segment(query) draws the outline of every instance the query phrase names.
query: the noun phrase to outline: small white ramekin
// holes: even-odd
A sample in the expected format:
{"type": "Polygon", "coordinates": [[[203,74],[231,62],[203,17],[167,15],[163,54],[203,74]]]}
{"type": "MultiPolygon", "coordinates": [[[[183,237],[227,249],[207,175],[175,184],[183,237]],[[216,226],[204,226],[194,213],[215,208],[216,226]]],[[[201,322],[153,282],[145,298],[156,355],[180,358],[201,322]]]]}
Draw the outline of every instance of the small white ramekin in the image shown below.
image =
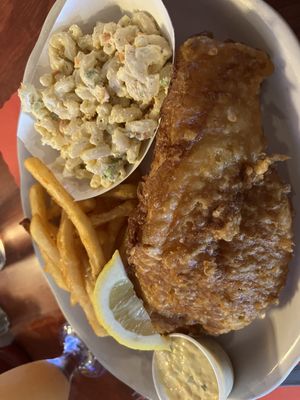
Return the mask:
{"type": "MultiPolygon", "coordinates": [[[[233,370],[231,362],[227,354],[215,340],[206,337],[202,337],[197,340],[187,335],[179,333],[175,333],[168,336],[173,337],[178,337],[186,340],[194,344],[207,359],[212,367],[217,380],[219,392],[219,396],[218,400],[226,400],[232,390],[234,378],[233,370]]],[[[156,353],[154,352],[152,363],[152,374],[155,387],[158,396],[160,400],[169,400],[169,399],[164,386],[159,377],[156,357],[156,353]]]]}

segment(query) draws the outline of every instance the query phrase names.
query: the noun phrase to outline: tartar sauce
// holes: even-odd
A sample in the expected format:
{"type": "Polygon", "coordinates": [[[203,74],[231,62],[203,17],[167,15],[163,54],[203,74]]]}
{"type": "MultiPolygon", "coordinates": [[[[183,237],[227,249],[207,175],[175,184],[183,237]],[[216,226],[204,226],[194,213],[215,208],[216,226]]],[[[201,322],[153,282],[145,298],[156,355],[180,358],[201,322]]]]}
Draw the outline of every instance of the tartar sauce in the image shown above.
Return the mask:
{"type": "Polygon", "coordinates": [[[193,343],[179,337],[171,337],[170,351],[156,351],[156,360],[158,376],[165,389],[166,393],[170,400],[218,400],[219,396],[218,383],[213,369],[210,363],[206,357],[193,343]]]}

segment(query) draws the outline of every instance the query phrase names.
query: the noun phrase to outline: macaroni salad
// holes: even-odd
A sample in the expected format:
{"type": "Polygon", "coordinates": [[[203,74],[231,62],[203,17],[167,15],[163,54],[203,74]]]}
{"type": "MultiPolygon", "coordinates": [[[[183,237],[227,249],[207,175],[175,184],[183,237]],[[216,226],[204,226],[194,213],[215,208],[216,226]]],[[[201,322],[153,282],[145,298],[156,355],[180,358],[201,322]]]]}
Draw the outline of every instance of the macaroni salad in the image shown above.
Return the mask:
{"type": "Polygon", "coordinates": [[[140,154],[141,144],[154,136],[157,127],[160,110],[168,89],[172,68],[171,62],[172,50],[167,40],[163,37],[154,20],[149,14],[139,11],[130,16],[125,15],[117,22],[97,23],[92,34],[84,34],[78,25],[73,25],[65,32],[56,32],[49,40],[49,58],[52,71],[40,77],[41,89],[37,89],[31,84],[22,84],[19,93],[23,111],[31,113],[36,118],[35,129],[41,136],[42,144],[50,146],[59,151],[60,155],[56,161],[56,166],[62,168],[63,176],[89,179],[91,188],[108,187],[126,175],[126,167],[137,162],[140,154]]]}

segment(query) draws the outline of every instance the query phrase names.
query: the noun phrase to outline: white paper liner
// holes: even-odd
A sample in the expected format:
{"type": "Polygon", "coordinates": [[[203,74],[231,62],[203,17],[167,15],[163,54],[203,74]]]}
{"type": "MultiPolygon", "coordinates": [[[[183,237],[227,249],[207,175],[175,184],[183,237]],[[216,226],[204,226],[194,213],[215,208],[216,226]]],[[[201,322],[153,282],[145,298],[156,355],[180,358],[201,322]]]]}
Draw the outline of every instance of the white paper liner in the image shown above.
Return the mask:
{"type": "MultiPolygon", "coordinates": [[[[39,77],[50,69],[48,55],[48,45],[49,39],[54,32],[64,30],[74,23],[78,24],[85,32],[91,32],[97,21],[109,22],[112,21],[118,21],[125,12],[130,13],[137,10],[145,11],[151,14],[158,24],[162,32],[171,45],[174,53],[175,46],[174,29],[168,13],[164,5],[161,0],[83,0],[67,0],[63,6],[54,23],[52,19],[46,21],[41,32],[39,39],[28,61],[23,79],[24,83],[31,83],[39,87],[39,77]]],[[[58,179],[75,200],[81,200],[99,195],[111,189],[119,184],[131,174],[138,166],[142,161],[150,147],[154,139],[149,140],[142,145],[139,160],[134,165],[130,165],[127,169],[127,174],[123,179],[116,182],[109,188],[104,188],[92,189],[89,184],[89,180],[81,180],[74,178],[64,178],[61,172],[53,169],[51,165],[60,153],[48,146],[42,145],[40,134],[35,131],[34,124],[35,120],[31,115],[21,112],[17,134],[29,152],[34,156],[40,159],[53,171],[58,179]]]]}

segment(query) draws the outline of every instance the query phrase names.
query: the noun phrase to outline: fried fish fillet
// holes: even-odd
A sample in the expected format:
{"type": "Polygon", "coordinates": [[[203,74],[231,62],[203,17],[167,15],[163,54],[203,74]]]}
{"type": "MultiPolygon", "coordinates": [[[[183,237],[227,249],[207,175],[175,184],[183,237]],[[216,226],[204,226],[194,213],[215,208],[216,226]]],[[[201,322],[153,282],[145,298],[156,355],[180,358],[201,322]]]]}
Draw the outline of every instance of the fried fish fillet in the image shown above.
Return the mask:
{"type": "Polygon", "coordinates": [[[278,302],[278,295],[285,282],[293,246],[291,228],[292,222],[291,209],[288,197],[289,186],[281,182],[274,167],[273,163],[287,158],[279,155],[267,156],[265,152],[265,139],[262,131],[259,95],[261,82],[272,73],[273,67],[269,57],[263,52],[238,43],[217,41],[201,34],[189,39],[181,46],[175,65],[175,70],[169,92],[162,109],[162,117],[150,172],[140,187],[138,208],[129,221],[128,259],[130,276],[151,317],[154,324],[160,332],[182,331],[195,332],[204,331],[209,334],[217,335],[242,328],[264,314],[268,306],[278,302]]]}

